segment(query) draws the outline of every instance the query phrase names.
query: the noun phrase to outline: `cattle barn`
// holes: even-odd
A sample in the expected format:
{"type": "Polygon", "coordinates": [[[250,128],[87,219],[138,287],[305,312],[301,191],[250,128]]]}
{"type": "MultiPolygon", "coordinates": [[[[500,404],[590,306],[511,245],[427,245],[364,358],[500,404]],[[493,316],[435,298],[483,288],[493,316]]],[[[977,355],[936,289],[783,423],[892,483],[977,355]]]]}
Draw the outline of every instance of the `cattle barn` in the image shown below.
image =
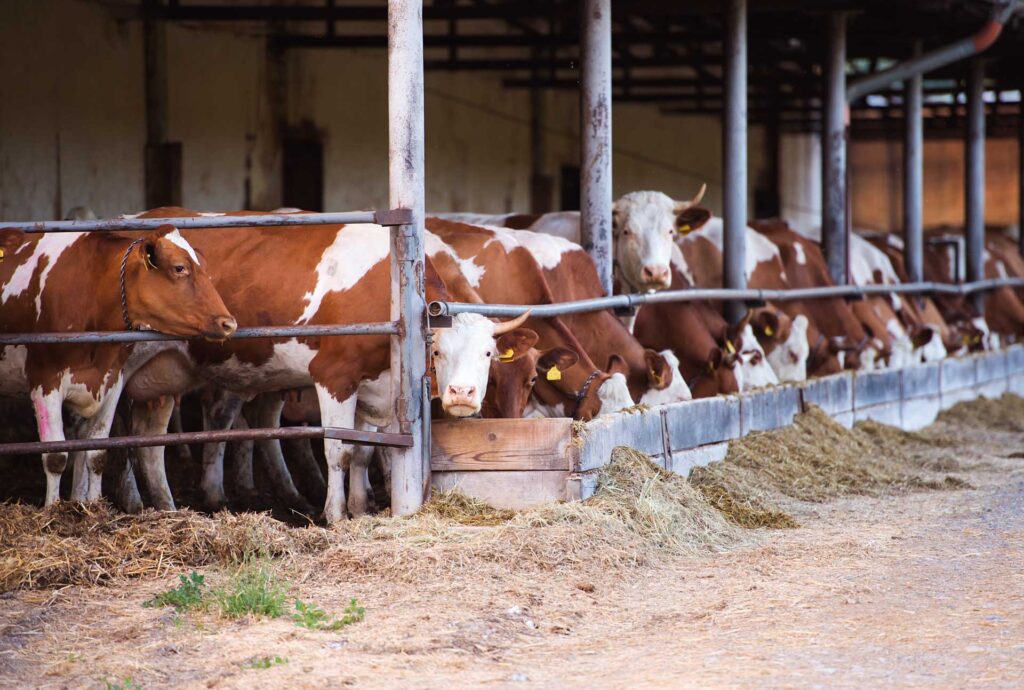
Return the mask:
{"type": "Polygon", "coordinates": [[[1022,223],[1024,9],[1007,0],[483,1],[14,0],[0,4],[0,220],[4,393],[10,406],[0,448],[5,471],[47,470],[11,483],[7,498],[41,502],[71,496],[97,498],[106,450],[129,448],[160,507],[173,507],[161,451],[201,457],[204,500],[224,503],[224,442],[264,454],[292,504],[318,515],[327,491],[327,520],[345,518],[344,498],[371,488],[356,476],[380,458],[393,515],[414,514],[434,488],[455,488],[511,508],[588,497],[614,446],[633,446],[679,474],[722,457],[730,439],[786,425],[812,402],[847,425],[868,418],[917,429],[960,400],[1015,391],[1024,384],[1022,223]],[[300,495],[308,483],[287,468],[278,439],[305,450],[304,468],[320,477],[315,498],[300,495]],[[97,259],[106,245],[120,262],[97,259]]]}

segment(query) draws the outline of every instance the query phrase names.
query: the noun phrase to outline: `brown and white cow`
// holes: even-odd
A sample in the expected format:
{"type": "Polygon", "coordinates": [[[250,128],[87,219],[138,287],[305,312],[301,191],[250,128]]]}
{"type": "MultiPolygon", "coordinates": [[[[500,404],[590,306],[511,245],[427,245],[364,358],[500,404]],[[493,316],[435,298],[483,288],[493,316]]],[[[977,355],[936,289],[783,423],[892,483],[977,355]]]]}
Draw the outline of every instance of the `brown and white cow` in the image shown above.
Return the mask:
{"type": "MultiPolygon", "coordinates": [[[[213,281],[240,322],[247,325],[296,324],[338,324],[389,320],[390,271],[388,230],[375,225],[305,226],[300,234],[289,228],[237,228],[188,232],[189,241],[211,259],[213,281]]],[[[222,394],[209,401],[204,423],[207,428],[230,429],[238,413],[237,399],[312,385],[316,391],[323,425],[353,429],[357,421],[379,427],[389,425],[393,412],[389,336],[358,336],[234,341],[219,345],[191,342],[185,356],[162,365],[175,369],[175,382],[182,392],[212,380],[222,394]]],[[[436,331],[431,358],[443,405],[448,412],[461,417],[480,410],[491,362],[497,355],[495,337],[520,326],[522,318],[501,325],[472,313],[454,318],[453,328],[436,331]]],[[[344,518],[344,469],[353,446],[327,439],[328,492],[324,513],[330,523],[344,518]]],[[[203,490],[208,503],[223,503],[223,444],[209,444],[204,454],[203,490]]],[[[447,290],[428,259],[425,271],[428,299],[449,298],[447,290]]],[[[170,415],[162,413],[134,421],[147,432],[156,433],[170,415]]],[[[173,207],[146,212],[146,218],[198,214],[173,207]]]]}
{"type": "MultiPolygon", "coordinates": [[[[623,292],[643,292],[668,288],[671,283],[670,263],[678,216],[684,211],[700,202],[706,190],[705,184],[691,201],[676,201],[663,193],[652,191],[638,191],[627,194],[615,201],[612,209],[615,277],[623,292]]],[[[580,243],[580,214],[576,210],[532,216],[519,214],[437,214],[441,218],[474,225],[507,227],[513,229],[525,229],[558,236],[576,243],[580,243]]]]}
{"type": "MultiPolygon", "coordinates": [[[[168,225],[152,232],[135,236],[99,233],[52,233],[33,235],[10,229],[0,231],[0,332],[112,331],[140,328],[183,336],[199,336],[219,342],[233,335],[237,324],[209,278],[209,265],[173,226],[168,225]]],[[[29,395],[33,404],[41,441],[64,441],[63,406],[85,420],[79,431],[85,439],[108,436],[124,380],[158,352],[181,346],[176,343],[159,342],[130,345],[116,343],[24,345],[5,346],[0,353],[0,394],[29,395]]],[[[47,453],[42,456],[47,479],[46,505],[59,499],[59,480],[67,462],[67,453],[47,453]]],[[[98,498],[105,451],[88,451],[84,458],[90,476],[85,498],[98,498]]]]}

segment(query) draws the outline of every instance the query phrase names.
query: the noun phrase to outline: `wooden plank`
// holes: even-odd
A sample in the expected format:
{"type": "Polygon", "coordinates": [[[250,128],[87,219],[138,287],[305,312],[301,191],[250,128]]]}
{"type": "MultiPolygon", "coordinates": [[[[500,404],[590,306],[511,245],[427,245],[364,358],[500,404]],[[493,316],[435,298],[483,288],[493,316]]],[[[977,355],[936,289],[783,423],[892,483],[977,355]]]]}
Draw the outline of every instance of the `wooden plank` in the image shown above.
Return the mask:
{"type": "Polygon", "coordinates": [[[488,472],[466,471],[443,472],[433,471],[432,476],[432,485],[435,490],[459,489],[466,494],[498,508],[521,509],[567,500],[567,483],[571,474],[567,471],[492,471],[488,472]]]}
{"type": "Polygon", "coordinates": [[[572,420],[565,418],[535,418],[531,419],[492,419],[436,420],[432,426],[431,468],[433,472],[464,471],[558,470],[569,470],[576,450],[572,443],[572,420]]]}

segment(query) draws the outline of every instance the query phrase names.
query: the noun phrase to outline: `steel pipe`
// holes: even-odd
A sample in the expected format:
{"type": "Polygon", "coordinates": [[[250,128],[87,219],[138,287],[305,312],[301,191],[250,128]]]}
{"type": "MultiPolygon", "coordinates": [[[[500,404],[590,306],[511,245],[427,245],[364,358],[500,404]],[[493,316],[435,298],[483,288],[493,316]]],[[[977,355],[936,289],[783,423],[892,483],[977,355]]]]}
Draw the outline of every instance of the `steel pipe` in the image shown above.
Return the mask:
{"type": "MultiPolygon", "coordinates": [[[[728,0],[726,12],[726,29],[723,46],[725,60],[723,125],[722,134],[724,193],[723,216],[723,288],[738,290],[746,289],[746,231],[748,214],[747,199],[747,0],[728,0]]],[[[725,304],[725,317],[732,323],[740,322],[747,310],[742,302],[730,301],[725,304]]]]}
{"type": "MultiPolygon", "coordinates": [[[[14,333],[0,334],[0,345],[35,344],[108,343],[124,343],[158,341],[197,340],[201,338],[188,338],[151,331],[95,331],[91,332],[66,332],[14,333]]],[[[339,325],[309,325],[278,327],[239,328],[231,339],[264,338],[286,338],[373,335],[395,335],[399,333],[398,324],[393,322],[371,322],[339,325]]]]}
{"type": "Polygon", "coordinates": [[[846,65],[846,15],[840,11],[828,14],[827,39],[828,53],[824,68],[825,84],[822,141],[822,232],[821,243],[831,277],[837,285],[846,285],[847,278],[846,169],[846,138],[847,110],[845,69],[846,65]]]}
{"type": "Polygon", "coordinates": [[[391,319],[399,324],[400,335],[391,340],[391,370],[399,375],[393,376],[397,428],[403,433],[411,435],[411,446],[391,452],[391,511],[396,516],[410,515],[420,508],[430,489],[429,448],[425,443],[425,427],[429,422],[422,413],[430,408],[422,402],[423,383],[426,373],[427,324],[424,285],[425,260],[423,243],[425,207],[424,148],[424,110],[422,2],[417,0],[388,0],[389,195],[392,206],[411,209],[411,216],[391,231],[391,319]]]}
{"type": "Polygon", "coordinates": [[[365,431],[356,429],[310,426],[286,427],[174,433],[146,436],[142,435],[43,442],[24,442],[0,444],[0,456],[9,455],[68,452],[177,445],[196,443],[214,443],[251,440],[325,438],[341,440],[355,444],[388,447],[409,447],[413,441],[409,435],[365,431]]]}
{"type": "Polygon", "coordinates": [[[612,262],[613,258],[612,235],[612,111],[611,0],[582,0],[580,20],[582,77],[580,93],[581,175],[580,201],[581,245],[593,259],[602,285],[607,295],[612,295],[612,262]]]}
{"type": "MultiPolygon", "coordinates": [[[[904,165],[903,191],[904,195],[904,258],[906,269],[910,282],[917,282],[923,280],[923,76],[919,73],[907,79],[904,94],[905,124],[906,124],[903,155],[904,165]]],[[[920,40],[914,43],[914,56],[920,56],[922,48],[920,40]]]]}
{"type": "Polygon", "coordinates": [[[475,313],[494,318],[516,317],[529,308],[532,317],[544,318],[611,309],[640,307],[646,304],[701,301],[779,302],[828,298],[853,298],[872,295],[907,294],[935,294],[966,295],[1002,287],[1024,287],[1024,278],[998,278],[962,284],[923,282],[892,285],[874,285],[862,286],[852,285],[778,290],[774,289],[701,289],[669,290],[640,294],[630,294],[542,305],[484,304],[434,301],[429,304],[429,313],[434,317],[452,316],[462,313],[475,313]]]}
{"type": "Polygon", "coordinates": [[[0,228],[15,228],[30,233],[53,232],[135,231],[153,230],[169,224],[181,229],[197,229],[259,226],[289,226],[331,224],[347,224],[366,223],[390,226],[409,222],[410,214],[406,208],[396,208],[391,210],[325,213],[306,213],[221,216],[198,216],[163,218],[127,218],[63,221],[0,221],[0,228]]]}
{"type": "MultiPolygon", "coordinates": [[[[984,62],[976,57],[970,64],[967,82],[967,127],[965,145],[965,226],[966,254],[966,279],[969,283],[984,279],[985,166],[984,62]]],[[[979,312],[984,307],[980,293],[972,300],[979,312]]]]}
{"type": "Polygon", "coordinates": [[[980,29],[972,35],[927,53],[897,64],[887,69],[851,82],[847,90],[847,98],[851,102],[898,81],[931,71],[972,56],[984,51],[997,40],[1005,24],[1012,15],[1017,5],[1017,0],[1011,0],[995,7],[992,18],[980,29]]]}

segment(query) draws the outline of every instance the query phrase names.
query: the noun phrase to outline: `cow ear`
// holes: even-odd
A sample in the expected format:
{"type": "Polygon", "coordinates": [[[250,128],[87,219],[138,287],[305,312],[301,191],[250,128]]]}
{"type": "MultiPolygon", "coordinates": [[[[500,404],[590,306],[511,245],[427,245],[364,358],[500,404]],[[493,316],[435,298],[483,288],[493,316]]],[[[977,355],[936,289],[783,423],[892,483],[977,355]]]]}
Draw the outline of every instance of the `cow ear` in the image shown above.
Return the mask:
{"type": "Polygon", "coordinates": [[[692,207],[680,209],[677,202],[676,213],[676,229],[679,233],[684,234],[697,230],[707,223],[712,216],[710,210],[702,207],[692,207]]]}
{"type": "Polygon", "coordinates": [[[915,349],[925,346],[932,340],[935,331],[932,326],[922,325],[915,327],[915,328],[911,335],[912,344],[915,349]]]}
{"type": "Polygon", "coordinates": [[[758,309],[751,320],[751,323],[757,335],[772,339],[778,335],[780,326],[778,315],[769,309],[758,309]]]}
{"type": "Polygon", "coordinates": [[[496,342],[497,348],[497,361],[504,363],[513,362],[526,355],[531,348],[535,346],[539,339],[538,335],[535,331],[525,328],[518,328],[498,337],[496,342]]]}
{"type": "Polygon", "coordinates": [[[556,368],[560,371],[564,371],[577,363],[579,358],[578,353],[571,349],[564,347],[555,347],[545,352],[538,360],[536,367],[538,372],[545,374],[551,369],[556,368]]]}
{"type": "Polygon", "coordinates": [[[612,374],[620,373],[627,377],[629,371],[629,367],[623,358],[617,354],[613,354],[609,357],[605,373],[612,374]]]}
{"type": "Polygon", "coordinates": [[[672,383],[673,372],[667,360],[659,353],[651,349],[645,349],[644,356],[647,372],[648,379],[658,390],[666,388],[672,383]]]}

